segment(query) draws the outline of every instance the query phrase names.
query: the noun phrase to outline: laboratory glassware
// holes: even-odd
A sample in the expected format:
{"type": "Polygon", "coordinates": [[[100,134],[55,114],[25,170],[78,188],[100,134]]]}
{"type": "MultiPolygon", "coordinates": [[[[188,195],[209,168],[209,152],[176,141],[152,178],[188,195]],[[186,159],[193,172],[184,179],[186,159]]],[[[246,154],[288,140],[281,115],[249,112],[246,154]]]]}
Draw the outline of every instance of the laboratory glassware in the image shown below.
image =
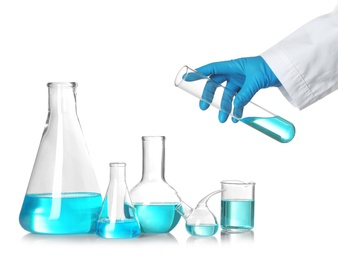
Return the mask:
{"type": "Polygon", "coordinates": [[[110,163],[110,180],[98,219],[96,229],[96,234],[101,237],[108,238],[134,238],[140,236],[140,226],[135,213],[135,209],[130,196],[126,181],[126,163],[120,162],[110,163]]]}
{"type": "Polygon", "coordinates": [[[168,233],[177,225],[180,219],[180,214],[175,209],[179,203],[180,199],[175,189],[166,182],[165,175],[165,136],[143,136],[142,139],[143,164],[141,181],[132,188],[130,192],[132,200],[136,209],[136,213],[140,224],[142,233],[168,233]]]}
{"type": "Polygon", "coordinates": [[[191,207],[181,200],[180,204],[176,208],[177,212],[185,219],[186,223],[186,229],[189,234],[193,236],[199,236],[203,237],[212,236],[217,232],[219,226],[216,217],[208,207],[207,203],[210,198],[218,193],[222,192],[224,190],[217,190],[205,196],[202,200],[201,199],[195,208],[191,207]]]}
{"type": "Polygon", "coordinates": [[[50,234],[81,234],[94,232],[97,219],[102,202],[101,195],[77,113],[76,91],[78,83],[72,82],[52,82],[47,84],[48,88],[48,116],[42,136],[22,206],[19,218],[20,226],[31,233],[50,234]]]}
{"type": "Polygon", "coordinates": [[[228,95],[232,97],[233,95],[227,88],[222,85],[217,83],[208,77],[187,66],[183,66],[179,71],[174,81],[174,85],[218,109],[226,112],[232,117],[281,143],[288,143],[295,137],[295,128],[293,124],[287,120],[279,116],[274,114],[255,103],[251,101],[245,106],[242,117],[240,118],[234,116],[231,111],[226,111],[221,106],[221,101],[223,96],[228,95]],[[208,88],[204,87],[208,84],[208,88]],[[211,102],[207,100],[213,100],[211,102]]]}
{"type": "Polygon", "coordinates": [[[225,230],[236,231],[250,230],[254,228],[254,219],[255,197],[255,182],[250,182],[246,183],[241,181],[233,180],[223,181],[221,183],[222,192],[221,197],[221,228],[225,230]]]}

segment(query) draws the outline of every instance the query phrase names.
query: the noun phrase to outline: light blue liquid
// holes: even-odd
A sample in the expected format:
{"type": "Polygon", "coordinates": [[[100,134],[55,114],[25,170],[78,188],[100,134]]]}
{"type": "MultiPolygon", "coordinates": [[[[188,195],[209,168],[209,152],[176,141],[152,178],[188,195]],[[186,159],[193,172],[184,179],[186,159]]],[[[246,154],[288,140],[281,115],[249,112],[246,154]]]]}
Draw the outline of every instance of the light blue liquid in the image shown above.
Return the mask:
{"type": "Polygon", "coordinates": [[[140,204],[135,203],[134,206],[136,210],[136,214],[138,218],[141,228],[141,232],[146,233],[167,233],[171,231],[178,223],[181,217],[179,213],[175,209],[178,203],[149,204],[146,205],[140,204]]]}
{"type": "Polygon", "coordinates": [[[252,229],[254,226],[254,200],[221,200],[221,225],[222,229],[252,229]]]}
{"type": "Polygon", "coordinates": [[[102,202],[102,198],[99,193],[83,192],[78,193],[62,193],[61,196],[53,197],[51,193],[41,194],[26,194],[20,214],[19,219],[20,225],[26,230],[32,233],[49,234],[81,234],[94,232],[102,202]]]}
{"type": "Polygon", "coordinates": [[[99,236],[106,238],[116,238],[120,239],[125,238],[131,238],[138,237],[140,234],[140,228],[139,224],[135,219],[117,220],[114,222],[109,221],[111,220],[102,219],[97,222],[96,230],[96,234],[99,236]]]}
{"type": "Polygon", "coordinates": [[[265,118],[259,117],[250,117],[242,118],[240,121],[252,127],[261,132],[278,141],[282,143],[287,143],[291,141],[295,135],[295,129],[294,125],[290,122],[278,116],[277,116],[265,118]]]}
{"type": "Polygon", "coordinates": [[[187,232],[191,235],[194,236],[204,236],[202,237],[210,236],[214,235],[218,230],[218,225],[188,225],[187,223],[186,228],[187,232]]]}

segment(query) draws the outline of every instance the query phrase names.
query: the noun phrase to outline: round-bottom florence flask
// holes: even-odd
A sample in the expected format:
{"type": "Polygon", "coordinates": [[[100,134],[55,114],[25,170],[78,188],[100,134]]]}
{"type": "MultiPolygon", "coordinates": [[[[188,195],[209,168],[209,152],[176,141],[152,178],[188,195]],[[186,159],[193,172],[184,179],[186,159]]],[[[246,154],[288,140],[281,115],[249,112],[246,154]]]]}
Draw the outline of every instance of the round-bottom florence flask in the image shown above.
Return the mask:
{"type": "Polygon", "coordinates": [[[140,224],[142,233],[168,233],[177,225],[181,217],[179,213],[176,210],[176,206],[180,204],[180,199],[175,189],[166,182],[165,177],[165,136],[142,136],[143,158],[143,168],[141,181],[131,189],[130,194],[135,207],[137,216],[140,224]]]}

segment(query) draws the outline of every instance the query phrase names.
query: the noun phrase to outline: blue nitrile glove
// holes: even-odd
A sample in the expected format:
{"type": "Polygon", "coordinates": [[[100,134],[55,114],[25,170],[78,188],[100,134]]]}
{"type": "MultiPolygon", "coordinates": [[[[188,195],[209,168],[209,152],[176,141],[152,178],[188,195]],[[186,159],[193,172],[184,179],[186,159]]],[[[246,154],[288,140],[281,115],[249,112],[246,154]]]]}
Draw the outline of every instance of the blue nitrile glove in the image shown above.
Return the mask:
{"type": "MultiPolygon", "coordinates": [[[[221,107],[224,111],[220,110],[218,118],[221,123],[226,121],[232,109],[232,101],[235,96],[233,115],[238,118],[242,117],[244,107],[260,89],[272,86],[279,86],[281,85],[279,81],[264,59],[260,56],[255,57],[241,58],[227,61],[211,63],[196,69],[200,73],[211,78],[216,82],[220,84],[226,81],[226,90],[223,95],[221,103],[221,107]]],[[[203,98],[207,101],[211,103],[216,89],[211,89],[207,84],[204,89],[203,98]]],[[[207,102],[200,100],[200,109],[205,110],[210,106],[207,102]]],[[[232,118],[232,122],[237,122],[236,118],[232,118]]]]}

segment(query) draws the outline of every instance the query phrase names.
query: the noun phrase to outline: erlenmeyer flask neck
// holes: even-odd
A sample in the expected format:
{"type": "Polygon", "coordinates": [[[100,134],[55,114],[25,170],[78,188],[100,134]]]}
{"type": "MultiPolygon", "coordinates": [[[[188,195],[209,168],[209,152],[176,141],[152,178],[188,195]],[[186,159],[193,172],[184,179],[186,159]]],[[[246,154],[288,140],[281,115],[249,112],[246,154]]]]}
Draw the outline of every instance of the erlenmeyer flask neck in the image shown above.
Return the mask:
{"type": "Polygon", "coordinates": [[[77,84],[74,82],[51,82],[47,84],[48,88],[49,102],[49,113],[52,115],[58,115],[66,113],[71,114],[76,114],[76,92],[77,84]]]}
{"type": "Polygon", "coordinates": [[[126,164],[124,163],[110,163],[110,180],[113,181],[121,182],[125,182],[126,164]]]}
{"type": "Polygon", "coordinates": [[[165,162],[165,136],[142,136],[143,150],[143,165],[142,180],[147,180],[152,181],[161,180],[165,181],[165,166],[164,168],[165,162]]]}

